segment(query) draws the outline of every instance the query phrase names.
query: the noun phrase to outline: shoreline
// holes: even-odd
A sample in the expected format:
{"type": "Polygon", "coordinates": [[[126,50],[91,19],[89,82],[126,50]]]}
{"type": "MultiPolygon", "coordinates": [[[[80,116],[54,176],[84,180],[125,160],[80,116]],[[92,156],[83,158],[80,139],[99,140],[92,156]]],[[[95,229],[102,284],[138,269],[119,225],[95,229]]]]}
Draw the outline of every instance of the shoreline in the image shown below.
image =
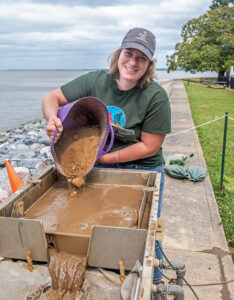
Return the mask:
{"type": "Polygon", "coordinates": [[[8,128],[4,130],[0,129],[0,145],[1,143],[1,138],[5,135],[10,132],[18,129],[22,129],[24,126],[32,124],[32,125],[38,122],[40,122],[44,120],[44,118],[41,119],[39,118],[29,121],[27,121],[23,123],[21,123],[17,126],[12,128],[8,128]]]}
{"type": "Polygon", "coordinates": [[[11,129],[0,133],[0,204],[12,194],[9,180],[5,165],[5,160],[9,160],[9,161],[15,170],[24,182],[34,179],[42,174],[43,172],[48,166],[53,164],[53,160],[50,149],[50,141],[46,133],[46,127],[47,121],[44,119],[40,120],[36,120],[33,122],[28,122],[21,125],[17,128],[11,129]]]}

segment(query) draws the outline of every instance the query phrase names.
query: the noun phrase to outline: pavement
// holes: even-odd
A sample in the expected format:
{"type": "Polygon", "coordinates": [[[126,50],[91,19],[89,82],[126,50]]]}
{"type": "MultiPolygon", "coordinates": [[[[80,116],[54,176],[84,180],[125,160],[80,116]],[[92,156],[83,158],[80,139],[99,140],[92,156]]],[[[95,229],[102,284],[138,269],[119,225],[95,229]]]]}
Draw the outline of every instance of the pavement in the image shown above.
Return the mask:
{"type": "MultiPolygon", "coordinates": [[[[166,174],[163,201],[162,214],[165,224],[163,248],[167,256],[170,260],[179,261],[185,263],[186,267],[186,273],[185,278],[192,286],[200,300],[229,300],[234,299],[234,270],[232,261],[225,237],[218,209],[209,175],[208,173],[204,181],[195,183],[187,180],[173,179],[166,174]],[[233,281],[229,283],[223,282],[233,281]]],[[[176,80],[164,85],[169,95],[172,111],[172,134],[180,131],[194,127],[189,104],[183,81],[176,80]]],[[[178,153],[187,154],[194,153],[194,157],[185,160],[186,166],[199,166],[207,168],[196,131],[195,129],[173,136],[168,135],[164,143],[163,148],[164,153],[178,153]]],[[[188,286],[184,285],[185,296],[185,300],[196,299],[188,286]]]]}

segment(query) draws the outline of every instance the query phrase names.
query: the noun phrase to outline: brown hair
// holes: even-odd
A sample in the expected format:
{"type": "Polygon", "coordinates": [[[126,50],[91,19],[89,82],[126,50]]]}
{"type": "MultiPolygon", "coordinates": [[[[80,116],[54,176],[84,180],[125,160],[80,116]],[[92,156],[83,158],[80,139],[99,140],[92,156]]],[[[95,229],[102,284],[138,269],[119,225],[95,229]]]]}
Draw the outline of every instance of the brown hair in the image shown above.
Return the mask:
{"type": "MultiPolygon", "coordinates": [[[[147,87],[156,77],[155,69],[156,59],[152,59],[152,61],[150,61],[149,65],[145,73],[139,80],[137,84],[137,87],[141,89],[143,89],[147,87]]],[[[115,51],[115,52],[111,54],[109,58],[110,62],[110,66],[109,69],[108,74],[112,75],[115,80],[119,79],[119,75],[118,62],[120,54],[123,49],[120,48],[115,51]]]]}

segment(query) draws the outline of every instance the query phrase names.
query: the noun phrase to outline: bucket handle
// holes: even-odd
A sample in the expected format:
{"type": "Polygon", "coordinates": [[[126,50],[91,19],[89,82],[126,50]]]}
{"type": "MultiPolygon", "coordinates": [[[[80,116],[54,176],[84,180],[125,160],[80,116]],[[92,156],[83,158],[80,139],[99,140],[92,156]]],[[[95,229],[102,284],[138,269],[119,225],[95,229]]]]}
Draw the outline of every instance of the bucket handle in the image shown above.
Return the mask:
{"type": "Polygon", "coordinates": [[[98,154],[98,158],[108,153],[112,147],[113,146],[114,138],[114,131],[109,121],[108,124],[108,130],[107,137],[110,131],[111,135],[111,139],[108,147],[105,151],[103,150],[98,154]]]}

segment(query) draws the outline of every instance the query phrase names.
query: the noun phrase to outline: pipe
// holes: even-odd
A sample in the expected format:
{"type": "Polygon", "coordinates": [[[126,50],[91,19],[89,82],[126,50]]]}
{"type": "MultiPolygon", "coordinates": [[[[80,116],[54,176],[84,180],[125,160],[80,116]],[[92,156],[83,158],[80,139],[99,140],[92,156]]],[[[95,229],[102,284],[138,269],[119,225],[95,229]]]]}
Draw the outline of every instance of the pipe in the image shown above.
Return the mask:
{"type": "Polygon", "coordinates": [[[173,299],[178,300],[184,300],[184,291],[182,287],[180,286],[175,285],[171,285],[157,284],[158,285],[154,285],[153,290],[154,288],[154,292],[161,294],[168,295],[173,295],[176,297],[173,299]]]}
{"type": "Polygon", "coordinates": [[[138,277],[136,287],[134,298],[134,300],[137,300],[139,292],[140,282],[140,277],[138,277]]]}
{"type": "Polygon", "coordinates": [[[181,277],[184,277],[186,272],[185,265],[184,263],[173,261],[169,262],[172,264],[170,265],[167,261],[163,259],[159,261],[159,267],[160,267],[164,269],[168,269],[172,270],[179,271],[180,274],[177,273],[179,272],[176,272],[177,276],[176,284],[182,287],[183,285],[183,278],[181,277]],[[173,266],[174,268],[171,267],[173,266]]]}
{"type": "Polygon", "coordinates": [[[179,275],[178,273],[177,275],[176,284],[182,287],[183,287],[183,281],[184,281],[182,277],[181,278],[180,274],[183,276],[184,278],[186,271],[184,268],[184,270],[180,270],[180,273],[179,275]]]}
{"type": "MultiPolygon", "coordinates": [[[[180,262],[174,261],[170,261],[173,267],[177,270],[181,270],[181,271],[185,270],[185,264],[180,262]]],[[[165,259],[161,259],[160,261],[159,259],[159,267],[166,269],[173,269],[170,265],[165,259]]]]}
{"type": "Polygon", "coordinates": [[[142,268],[143,270],[142,265],[139,270],[139,276],[138,277],[135,291],[134,300],[137,300],[138,298],[139,291],[140,285],[141,276],[142,270],[142,268]]]}

